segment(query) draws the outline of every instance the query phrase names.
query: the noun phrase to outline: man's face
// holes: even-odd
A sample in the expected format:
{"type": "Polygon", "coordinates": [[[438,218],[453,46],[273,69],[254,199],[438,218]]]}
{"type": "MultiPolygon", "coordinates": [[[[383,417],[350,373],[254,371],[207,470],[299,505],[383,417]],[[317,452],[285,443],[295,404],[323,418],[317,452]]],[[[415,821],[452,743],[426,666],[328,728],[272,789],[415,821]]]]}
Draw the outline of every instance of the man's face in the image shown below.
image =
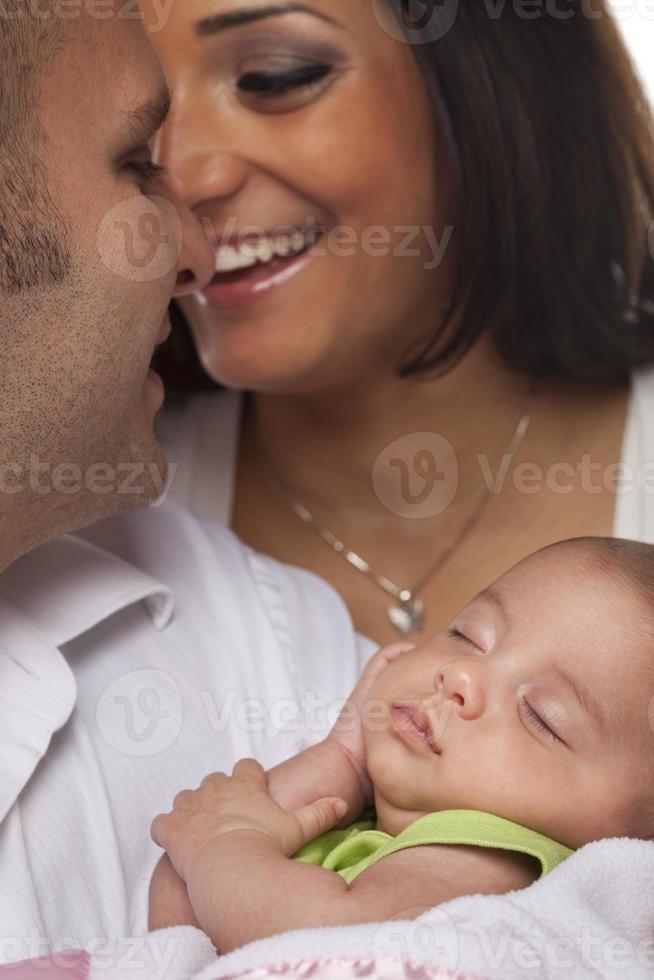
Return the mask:
{"type": "MultiPolygon", "coordinates": [[[[140,21],[116,16],[101,20],[84,13],[66,27],[65,40],[38,82],[38,105],[43,134],[36,148],[44,172],[48,198],[42,217],[44,225],[65,230],[68,272],[54,285],[18,290],[3,296],[0,329],[1,388],[0,399],[2,479],[0,487],[0,517],[6,522],[15,512],[25,524],[20,545],[23,551],[53,534],[83,525],[112,512],[144,506],[161,491],[167,467],[153,433],[153,422],[163,400],[162,382],[148,370],[154,347],[168,331],[167,310],[177,277],[184,216],[170,200],[160,180],[149,180],[141,169],[149,157],[148,143],[162,119],[168,94],[162,72],[140,21]]],[[[211,274],[212,257],[206,242],[206,268],[211,274]]],[[[203,248],[198,226],[194,246],[203,248]]]]}
{"type": "MultiPolygon", "coordinates": [[[[565,544],[537,554],[520,563],[469,604],[448,629],[388,665],[368,695],[382,716],[364,728],[370,774],[375,786],[377,811],[393,834],[424,813],[446,809],[474,809],[490,812],[527,826],[574,848],[601,837],[633,834],[634,816],[652,796],[654,732],[651,727],[654,686],[647,611],[637,594],[609,574],[601,574],[571,545],[565,544]]],[[[654,826],[637,830],[638,837],[654,834],[654,826]]]]}

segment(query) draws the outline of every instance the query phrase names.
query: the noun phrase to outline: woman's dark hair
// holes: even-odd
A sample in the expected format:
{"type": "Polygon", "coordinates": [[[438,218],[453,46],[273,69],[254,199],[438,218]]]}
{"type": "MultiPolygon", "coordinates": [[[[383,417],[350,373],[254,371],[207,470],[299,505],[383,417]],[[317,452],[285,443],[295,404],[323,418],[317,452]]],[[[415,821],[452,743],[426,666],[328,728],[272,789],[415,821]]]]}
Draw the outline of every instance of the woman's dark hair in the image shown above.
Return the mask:
{"type": "Polygon", "coordinates": [[[439,145],[452,180],[457,267],[452,299],[440,323],[422,346],[409,352],[399,374],[443,373],[460,360],[487,328],[508,365],[534,376],[603,377],[626,375],[634,366],[654,360],[654,123],[650,107],[622,37],[604,1],[544,3],[535,18],[533,4],[460,0],[452,25],[439,40],[414,43],[435,27],[426,7],[443,8],[443,0],[422,0],[421,28],[410,23],[411,0],[387,0],[405,31],[431,96],[439,145]]]}

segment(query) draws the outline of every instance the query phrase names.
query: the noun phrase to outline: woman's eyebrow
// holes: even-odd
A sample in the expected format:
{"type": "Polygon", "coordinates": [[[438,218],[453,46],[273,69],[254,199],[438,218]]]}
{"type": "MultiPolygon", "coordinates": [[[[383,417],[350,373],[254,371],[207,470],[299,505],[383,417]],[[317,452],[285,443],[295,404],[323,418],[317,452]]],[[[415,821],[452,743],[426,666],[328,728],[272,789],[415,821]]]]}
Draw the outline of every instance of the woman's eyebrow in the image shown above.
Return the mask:
{"type": "Polygon", "coordinates": [[[343,24],[331,17],[303,3],[293,3],[274,4],[266,7],[254,7],[210,16],[197,21],[195,25],[195,31],[196,35],[203,37],[244,25],[266,18],[285,15],[298,12],[310,14],[339,28],[344,28],[343,24]]]}

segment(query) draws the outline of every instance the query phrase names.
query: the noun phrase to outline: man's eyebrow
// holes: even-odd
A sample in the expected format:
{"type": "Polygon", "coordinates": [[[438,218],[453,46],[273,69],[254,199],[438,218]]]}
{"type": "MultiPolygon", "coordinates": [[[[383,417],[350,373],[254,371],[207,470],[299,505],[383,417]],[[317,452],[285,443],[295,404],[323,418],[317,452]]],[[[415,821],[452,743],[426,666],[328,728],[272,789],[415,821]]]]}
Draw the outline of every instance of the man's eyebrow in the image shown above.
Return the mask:
{"type": "Polygon", "coordinates": [[[126,112],[125,116],[131,139],[136,143],[146,143],[162,126],[170,111],[172,98],[169,90],[164,90],[159,96],[137,107],[126,112]]]}
{"type": "Polygon", "coordinates": [[[196,22],[195,27],[196,35],[203,37],[258,21],[266,18],[285,15],[298,12],[310,14],[339,28],[344,28],[343,24],[331,17],[303,3],[294,2],[270,5],[266,7],[255,7],[234,11],[224,14],[211,15],[196,22]]]}
{"type": "Polygon", "coordinates": [[[599,700],[594,697],[587,687],[579,684],[575,677],[562,668],[557,666],[554,671],[567,683],[581,708],[595,720],[601,728],[606,730],[608,726],[606,714],[602,705],[599,700]]]}

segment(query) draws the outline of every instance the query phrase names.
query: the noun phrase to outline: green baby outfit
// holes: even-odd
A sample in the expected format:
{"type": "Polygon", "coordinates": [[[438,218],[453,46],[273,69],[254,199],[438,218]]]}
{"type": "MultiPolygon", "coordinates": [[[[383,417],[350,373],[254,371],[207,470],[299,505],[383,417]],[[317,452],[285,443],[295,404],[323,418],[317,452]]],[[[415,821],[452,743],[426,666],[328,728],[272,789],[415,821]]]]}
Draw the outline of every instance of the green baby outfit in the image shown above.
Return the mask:
{"type": "Polygon", "coordinates": [[[426,844],[460,844],[497,848],[524,853],[538,859],[541,865],[541,878],[573,853],[571,849],[535,831],[490,813],[472,810],[445,810],[426,815],[416,821],[395,837],[375,828],[374,811],[369,819],[367,810],[362,819],[341,830],[332,830],[309,842],[293,855],[294,859],[335,871],[349,884],[365,870],[383,857],[406,848],[426,844]]]}

